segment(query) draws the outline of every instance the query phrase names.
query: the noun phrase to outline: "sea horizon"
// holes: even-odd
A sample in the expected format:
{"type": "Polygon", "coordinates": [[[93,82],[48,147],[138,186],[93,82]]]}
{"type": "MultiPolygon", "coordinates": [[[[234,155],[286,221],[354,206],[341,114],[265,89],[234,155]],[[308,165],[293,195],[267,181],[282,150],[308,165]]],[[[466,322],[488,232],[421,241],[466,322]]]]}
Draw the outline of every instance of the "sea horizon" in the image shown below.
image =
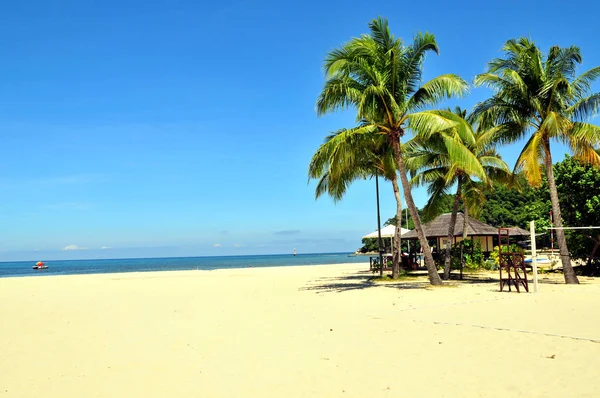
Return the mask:
{"type": "Polygon", "coordinates": [[[37,261],[33,260],[5,261],[0,261],[0,278],[38,276],[91,274],[133,272],[151,272],[189,270],[210,270],[234,268],[292,266],[304,266],[324,264],[333,264],[366,262],[366,256],[359,256],[351,252],[331,252],[327,253],[304,253],[295,255],[288,253],[282,254],[244,255],[170,257],[143,257],[100,259],[55,260],[43,261],[49,268],[38,270],[31,269],[37,261]]]}

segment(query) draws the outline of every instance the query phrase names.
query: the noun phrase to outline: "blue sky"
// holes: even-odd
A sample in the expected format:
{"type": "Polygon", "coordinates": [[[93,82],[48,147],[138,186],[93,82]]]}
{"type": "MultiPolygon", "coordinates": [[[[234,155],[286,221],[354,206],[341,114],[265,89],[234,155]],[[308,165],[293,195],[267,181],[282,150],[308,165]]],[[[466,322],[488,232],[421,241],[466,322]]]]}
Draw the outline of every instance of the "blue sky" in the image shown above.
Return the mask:
{"type": "MultiPolygon", "coordinates": [[[[376,228],[373,181],[356,182],[343,201],[335,205],[330,198],[314,199],[314,183],[307,184],[307,163],[328,132],[354,124],[352,111],[318,118],[313,106],[323,83],[322,62],[326,52],[367,30],[367,22],[378,15],[388,17],[393,33],[408,41],[418,31],[428,30],[436,35],[442,54],[426,58],[425,80],[442,73],[457,73],[469,81],[496,56],[506,39],[528,35],[545,50],[551,45],[580,45],[584,58],[583,70],[600,64],[598,14],[600,7],[596,2],[548,2],[507,1],[490,5],[480,1],[407,3],[397,2],[305,1],[292,4],[276,1],[225,1],[208,3],[189,1],[25,1],[4,4],[0,20],[0,138],[0,261],[50,259],[256,254],[271,253],[351,251],[360,246],[360,237],[376,228]]],[[[390,185],[382,186],[382,219],[393,216],[395,205],[390,185]]],[[[485,89],[475,89],[458,103],[468,108],[489,94],[485,89]]],[[[511,166],[518,147],[504,147],[500,151],[511,166]]],[[[427,201],[423,189],[413,193],[419,207],[427,201]]],[[[562,159],[565,149],[555,146],[554,159],[562,159]]]]}

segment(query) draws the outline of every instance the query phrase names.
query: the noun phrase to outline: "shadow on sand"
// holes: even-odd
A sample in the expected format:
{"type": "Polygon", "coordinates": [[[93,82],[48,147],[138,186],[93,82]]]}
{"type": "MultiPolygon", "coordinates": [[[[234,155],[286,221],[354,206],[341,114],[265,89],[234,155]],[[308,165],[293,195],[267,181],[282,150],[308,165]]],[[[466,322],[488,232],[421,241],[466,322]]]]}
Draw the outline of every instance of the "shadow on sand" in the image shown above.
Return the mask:
{"type": "Polygon", "coordinates": [[[334,292],[343,292],[357,290],[361,290],[373,288],[414,289],[422,289],[429,286],[429,281],[422,279],[422,275],[407,275],[396,281],[391,280],[382,282],[376,280],[379,275],[373,275],[370,271],[365,271],[358,275],[349,275],[337,277],[325,277],[309,282],[312,284],[299,290],[314,291],[317,293],[334,292]]]}
{"type": "MultiPolygon", "coordinates": [[[[311,281],[308,286],[302,288],[299,290],[314,291],[317,293],[334,292],[338,293],[357,290],[363,290],[373,288],[389,288],[401,290],[412,289],[423,289],[431,287],[428,279],[426,270],[418,270],[409,272],[396,281],[390,280],[381,281],[378,274],[374,274],[370,271],[362,271],[357,274],[334,277],[324,277],[311,281]]],[[[490,286],[489,290],[499,292],[499,274],[493,271],[491,272],[464,272],[461,280],[458,272],[453,272],[450,276],[449,280],[443,282],[452,286],[456,286],[472,284],[484,284],[490,286]]],[[[538,280],[540,284],[564,284],[564,281],[557,278],[548,277],[544,275],[540,275],[538,280]]],[[[534,284],[532,275],[528,273],[528,280],[530,285],[534,284]]]]}

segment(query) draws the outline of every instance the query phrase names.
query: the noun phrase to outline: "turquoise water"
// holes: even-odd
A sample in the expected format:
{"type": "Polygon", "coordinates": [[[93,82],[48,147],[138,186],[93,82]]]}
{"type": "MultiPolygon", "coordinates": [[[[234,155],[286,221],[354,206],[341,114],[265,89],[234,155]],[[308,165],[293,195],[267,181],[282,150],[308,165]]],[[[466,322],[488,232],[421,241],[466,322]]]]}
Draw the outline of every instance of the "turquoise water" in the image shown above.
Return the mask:
{"type": "Polygon", "coordinates": [[[348,253],[321,253],[317,254],[299,254],[295,256],[289,254],[281,255],[222,256],[214,257],[157,258],[116,259],[45,261],[49,269],[37,270],[31,269],[36,261],[6,262],[0,262],[0,277],[34,276],[80,274],[162,271],[187,270],[206,270],[255,267],[291,266],[325,264],[356,263],[369,262],[368,257],[352,256],[348,253]]]}

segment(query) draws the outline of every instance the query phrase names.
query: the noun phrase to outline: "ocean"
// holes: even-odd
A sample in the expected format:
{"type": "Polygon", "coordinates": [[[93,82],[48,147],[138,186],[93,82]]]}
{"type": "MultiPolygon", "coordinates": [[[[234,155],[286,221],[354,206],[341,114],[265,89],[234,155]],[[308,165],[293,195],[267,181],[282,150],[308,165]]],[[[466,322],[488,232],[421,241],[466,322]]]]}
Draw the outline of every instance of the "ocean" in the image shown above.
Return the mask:
{"type": "Polygon", "coordinates": [[[32,269],[36,261],[0,262],[0,277],[46,276],[53,275],[87,274],[108,273],[137,272],[187,270],[206,270],[257,267],[295,266],[368,262],[368,257],[362,256],[353,256],[349,253],[320,253],[316,254],[299,254],[295,256],[289,254],[265,255],[229,256],[162,258],[105,259],[83,260],[60,260],[43,262],[49,267],[45,269],[37,270],[32,269]]]}

